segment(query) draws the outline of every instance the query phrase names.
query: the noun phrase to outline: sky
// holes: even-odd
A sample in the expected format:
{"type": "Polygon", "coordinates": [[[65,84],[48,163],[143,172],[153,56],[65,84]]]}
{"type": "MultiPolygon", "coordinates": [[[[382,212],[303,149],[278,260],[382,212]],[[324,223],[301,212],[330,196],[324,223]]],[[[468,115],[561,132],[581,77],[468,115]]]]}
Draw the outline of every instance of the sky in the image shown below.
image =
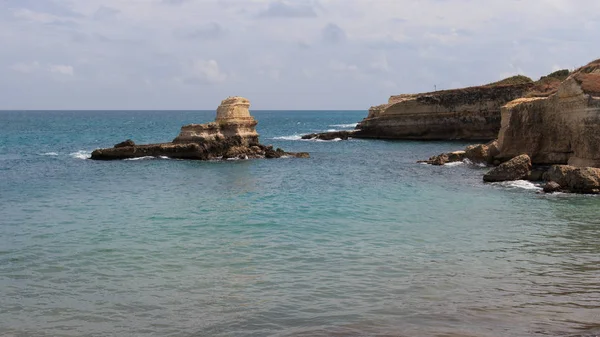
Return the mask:
{"type": "Polygon", "coordinates": [[[578,67],[600,57],[600,0],[235,0],[0,0],[0,110],[61,109],[190,109],[195,110],[214,109],[227,96],[243,96],[250,99],[253,109],[338,109],[367,110],[370,106],[385,103],[391,95],[446,89],[489,83],[518,73],[535,79],[558,69],[578,67]]]}

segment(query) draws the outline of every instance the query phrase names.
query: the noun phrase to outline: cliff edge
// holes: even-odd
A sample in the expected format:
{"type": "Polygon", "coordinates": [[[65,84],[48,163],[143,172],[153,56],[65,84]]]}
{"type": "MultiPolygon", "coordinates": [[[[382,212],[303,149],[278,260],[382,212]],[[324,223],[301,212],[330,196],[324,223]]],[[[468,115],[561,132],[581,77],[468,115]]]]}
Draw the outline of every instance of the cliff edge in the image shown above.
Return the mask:
{"type": "Polygon", "coordinates": [[[541,165],[550,164],[566,164],[579,167],[600,167],[600,59],[576,70],[564,81],[559,85],[556,92],[548,97],[535,97],[518,99],[507,104],[501,109],[501,128],[498,135],[498,147],[501,153],[496,157],[502,160],[506,160],[525,153],[530,156],[533,164],[541,165]]]}

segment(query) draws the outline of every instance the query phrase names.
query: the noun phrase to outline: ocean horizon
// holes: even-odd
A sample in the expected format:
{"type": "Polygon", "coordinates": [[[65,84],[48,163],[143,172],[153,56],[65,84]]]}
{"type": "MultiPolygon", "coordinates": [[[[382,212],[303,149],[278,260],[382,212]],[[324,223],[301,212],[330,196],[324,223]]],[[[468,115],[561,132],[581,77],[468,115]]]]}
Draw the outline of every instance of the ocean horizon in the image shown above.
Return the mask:
{"type": "Polygon", "coordinates": [[[459,150],[473,143],[461,141],[400,141],[353,139],[346,141],[301,140],[301,134],[351,129],[368,114],[366,110],[252,110],[261,142],[293,152],[310,152],[310,159],[286,158],[267,160],[196,161],[149,158],[106,162],[89,160],[92,151],[132,138],[137,143],[171,142],[184,124],[212,122],[215,110],[0,110],[0,336],[451,336],[596,336],[600,334],[600,237],[599,198],[591,195],[540,194],[541,185],[525,181],[484,184],[481,178],[488,168],[463,162],[438,167],[416,163],[439,153],[459,150]]]}

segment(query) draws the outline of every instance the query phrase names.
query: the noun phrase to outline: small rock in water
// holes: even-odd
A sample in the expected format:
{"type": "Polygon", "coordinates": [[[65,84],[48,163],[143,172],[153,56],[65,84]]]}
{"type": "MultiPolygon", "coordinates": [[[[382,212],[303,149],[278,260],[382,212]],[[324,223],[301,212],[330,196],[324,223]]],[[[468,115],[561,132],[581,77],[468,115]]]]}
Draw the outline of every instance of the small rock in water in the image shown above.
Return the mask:
{"type": "Polygon", "coordinates": [[[543,191],[546,193],[553,193],[561,191],[561,186],[557,183],[553,181],[549,181],[551,182],[547,182],[543,188],[543,191]]]}

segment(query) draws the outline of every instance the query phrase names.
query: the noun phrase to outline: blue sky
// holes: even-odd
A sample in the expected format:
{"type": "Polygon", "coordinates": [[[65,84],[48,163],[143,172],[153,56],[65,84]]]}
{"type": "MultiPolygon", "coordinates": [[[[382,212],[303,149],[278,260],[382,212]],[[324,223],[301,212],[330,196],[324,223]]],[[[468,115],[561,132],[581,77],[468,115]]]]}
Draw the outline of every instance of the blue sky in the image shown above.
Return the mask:
{"type": "Polygon", "coordinates": [[[577,67],[600,57],[600,1],[593,0],[224,0],[0,0],[0,109],[213,109],[227,96],[240,95],[251,99],[253,109],[363,109],[385,102],[390,95],[443,89],[487,83],[518,73],[537,78],[554,70],[577,67]]]}

